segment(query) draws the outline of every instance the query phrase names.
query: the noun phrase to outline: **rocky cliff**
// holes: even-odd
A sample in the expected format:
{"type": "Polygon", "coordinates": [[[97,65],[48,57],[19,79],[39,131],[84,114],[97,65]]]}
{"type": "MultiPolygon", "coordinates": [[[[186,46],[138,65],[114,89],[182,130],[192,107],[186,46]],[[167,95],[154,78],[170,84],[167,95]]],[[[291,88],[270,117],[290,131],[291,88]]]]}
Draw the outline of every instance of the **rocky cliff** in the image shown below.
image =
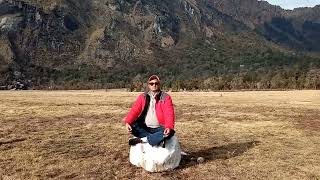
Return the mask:
{"type": "Polygon", "coordinates": [[[172,79],[179,76],[186,75],[191,78],[195,76],[204,77],[209,76],[214,70],[206,65],[212,60],[233,62],[244,53],[274,51],[286,53],[297,50],[320,52],[319,7],[286,11],[262,1],[250,0],[165,0],[161,1],[153,0],[27,0],[0,0],[0,62],[1,84],[9,84],[15,81],[24,81],[37,87],[70,84],[84,87],[89,81],[95,87],[110,86],[121,87],[135,78],[139,79],[141,75],[152,73],[159,73],[172,79]],[[195,49],[199,52],[205,48],[202,61],[196,58],[193,53],[195,49]],[[186,68],[198,68],[200,72],[186,71],[186,68]]]}

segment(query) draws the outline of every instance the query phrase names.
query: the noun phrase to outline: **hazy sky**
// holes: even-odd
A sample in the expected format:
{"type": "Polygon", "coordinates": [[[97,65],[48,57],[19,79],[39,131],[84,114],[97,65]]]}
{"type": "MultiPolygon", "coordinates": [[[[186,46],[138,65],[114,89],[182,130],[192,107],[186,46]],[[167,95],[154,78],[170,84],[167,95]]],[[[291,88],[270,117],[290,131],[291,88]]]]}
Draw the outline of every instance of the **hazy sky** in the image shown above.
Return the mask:
{"type": "Polygon", "coordinates": [[[278,5],[285,9],[292,9],[298,7],[313,7],[320,4],[320,0],[265,0],[267,1],[271,4],[276,5],[278,5]]]}

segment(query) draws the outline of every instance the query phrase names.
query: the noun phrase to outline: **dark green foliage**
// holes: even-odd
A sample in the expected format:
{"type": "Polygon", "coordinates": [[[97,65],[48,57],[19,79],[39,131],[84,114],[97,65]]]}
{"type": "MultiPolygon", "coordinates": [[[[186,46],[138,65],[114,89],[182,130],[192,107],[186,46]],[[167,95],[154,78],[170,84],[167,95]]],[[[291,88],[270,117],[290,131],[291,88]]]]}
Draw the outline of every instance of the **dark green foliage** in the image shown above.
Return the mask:
{"type": "Polygon", "coordinates": [[[9,85],[17,81],[28,82],[33,89],[68,89],[129,88],[133,90],[144,90],[146,78],[152,74],[158,74],[162,79],[164,89],[181,90],[203,90],[264,89],[319,89],[319,79],[320,59],[302,54],[296,54],[265,39],[269,39],[276,43],[289,44],[302,50],[310,49],[317,50],[319,39],[319,24],[313,21],[302,21],[301,28],[296,28],[296,21],[290,18],[274,16],[270,22],[248,26],[248,22],[255,19],[247,18],[246,7],[241,11],[229,14],[220,9],[213,1],[197,1],[197,5],[186,1],[128,0],[100,1],[78,0],[65,0],[51,7],[50,2],[26,3],[28,11],[18,8],[22,5],[14,1],[7,1],[1,4],[4,9],[9,9],[5,13],[22,15],[13,19],[17,22],[17,27],[12,29],[7,33],[0,31],[1,40],[6,46],[0,46],[0,85],[9,85]]]}

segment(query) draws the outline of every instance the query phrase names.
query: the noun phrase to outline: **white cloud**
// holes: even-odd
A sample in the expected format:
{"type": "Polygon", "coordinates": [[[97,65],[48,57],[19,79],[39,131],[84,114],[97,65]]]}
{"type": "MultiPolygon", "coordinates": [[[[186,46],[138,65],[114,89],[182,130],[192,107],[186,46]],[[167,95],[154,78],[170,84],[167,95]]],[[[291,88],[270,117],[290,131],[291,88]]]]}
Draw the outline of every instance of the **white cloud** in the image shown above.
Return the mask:
{"type": "Polygon", "coordinates": [[[276,5],[278,5],[285,9],[293,9],[299,7],[314,7],[316,5],[320,5],[320,0],[265,0],[267,1],[271,4],[276,5]]]}

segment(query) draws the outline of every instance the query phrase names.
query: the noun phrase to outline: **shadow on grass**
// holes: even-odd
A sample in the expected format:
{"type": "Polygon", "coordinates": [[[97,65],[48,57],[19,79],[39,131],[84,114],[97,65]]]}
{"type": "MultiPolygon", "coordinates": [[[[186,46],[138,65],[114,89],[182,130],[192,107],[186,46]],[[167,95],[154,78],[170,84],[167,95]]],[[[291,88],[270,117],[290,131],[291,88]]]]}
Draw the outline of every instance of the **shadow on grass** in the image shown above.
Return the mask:
{"type": "Polygon", "coordinates": [[[217,147],[212,147],[198,151],[194,152],[185,152],[189,155],[183,155],[179,166],[177,169],[182,169],[199,164],[196,159],[199,157],[203,157],[204,159],[204,163],[218,159],[227,159],[241,155],[250,149],[254,147],[260,143],[259,141],[250,141],[252,142],[234,143],[233,143],[217,147]]]}
{"type": "Polygon", "coordinates": [[[18,142],[24,141],[27,139],[25,138],[18,138],[16,139],[12,139],[0,141],[0,146],[6,144],[10,144],[18,142]]]}

